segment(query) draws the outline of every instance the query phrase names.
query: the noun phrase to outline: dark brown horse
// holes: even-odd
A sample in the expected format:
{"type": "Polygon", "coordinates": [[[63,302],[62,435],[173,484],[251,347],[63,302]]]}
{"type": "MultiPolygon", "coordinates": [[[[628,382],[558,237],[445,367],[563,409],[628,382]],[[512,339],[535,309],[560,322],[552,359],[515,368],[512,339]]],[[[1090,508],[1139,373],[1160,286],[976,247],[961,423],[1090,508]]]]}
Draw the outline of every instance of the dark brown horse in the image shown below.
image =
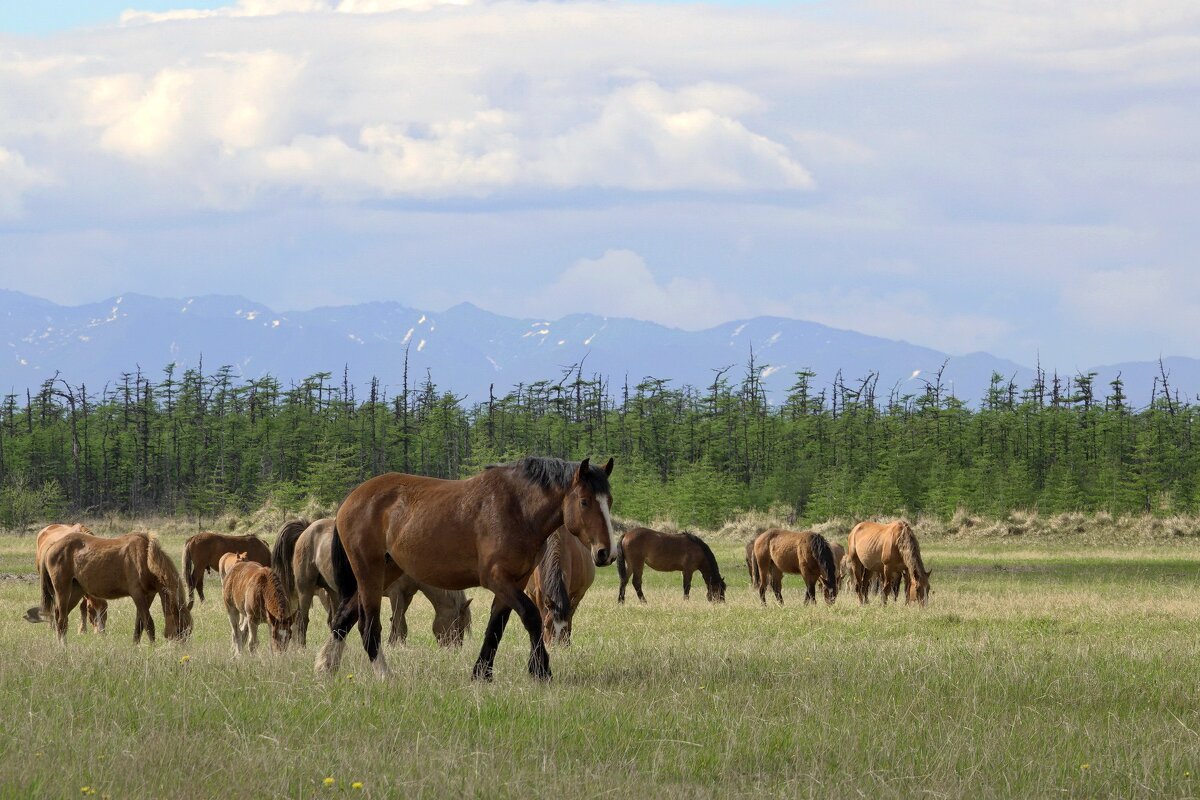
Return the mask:
{"type": "Polygon", "coordinates": [[[289,597],[290,606],[294,609],[298,609],[300,605],[294,569],[294,556],[297,542],[310,523],[306,518],[287,522],[281,529],[275,540],[271,550],[270,565],[280,579],[289,597]]]}
{"type": "Polygon", "coordinates": [[[646,602],[642,590],[642,573],[645,565],[658,571],[683,572],[683,591],[685,599],[689,598],[692,576],[698,570],[706,583],[707,599],[712,602],[724,602],[726,587],[714,555],[706,543],[692,533],[684,532],[677,534],[665,533],[638,526],[626,532],[619,543],[616,561],[620,580],[618,603],[624,603],[626,584],[631,575],[634,589],[640,601],[646,602]]]}
{"type": "Polygon", "coordinates": [[[573,617],[579,605],[595,578],[595,567],[587,547],[577,538],[560,528],[546,541],[542,556],[530,579],[527,591],[542,615],[544,643],[548,646],[554,643],[569,644],[571,640],[573,617]]]}
{"type": "Polygon", "coordinates": [[[816,586],[818,582],[823,583],[825,600],[830,604],[836,600],[838,585],[834,555],[826,539],[819,534],[811,531],[789,531],[781,529],[771,529],[761,534],[755,541],[755,554],[759,576],[758,589],[761,601],[765,603],[765,591],[770,587],[779,603],[783,602],[781,587],[783,573],[800,574],[806,585],[805,604],[816,602],[816,586]]]}
{"type": "Polygon", "coordinates": [[[139,643],[143,632],[154,642],[155,628],[150,609],[154,596],[159,596],[163,608],[166,638],[185,639],[192,631],[191,602],[183,604],[184,588],[178,572],[153,535],[137,533],[111,538],[96,537],[80,531],[68,534],[46,550],[41,568],[42,603],[39,614],[44,617],[53,612],[58,640],[65,641],[69,613],[86,595],[107,600],[130,597],[136,608],[134,641],[139,643]]]}
{"type": "MultiPolygon", "coordinates": [[[[62,524],[51,524],[40,531],[36,540],[35,559],[36,571],[40,575],[42,562],[49,547],[60,540],[67,534],[74,532],[81,532],[94,535],[90,529],[81,524],[66,525],[62,524]]],[[[108,605],[105,600],[85,596],[82,601],[79,633],[84,634],[88,632],[89,622],[96,633],[103,633],[106,625],[108,605]]],[[[35,607],[28,610],[26,620],[33,623],[45,621],[40,614],[40,609],[35,607]]]]}
{"type": "Polygon", "coordinates": [[[585,459],[578,464],[555,459],[530,457],[513,463],[493,466],[467,480],[444,480],[394,473],[373,478],[352,491],[339,508],[332,551],[337,589],[343,600],[332,621],[332,636],[317,659],[317,671],[337,670],[350,627],[357,621],[365,649],[378,676],[387,674],[381,643],[380,605],[386,588],[402,573],[438,588],[455,589],[483,586],[494,593],[491,614],[473,674],[476,679],[491,680],[496,651],[511,612],[516,610],[530,637],[529,673],[548,680],[551,673],[538,610],[523,590],[540,556],[544,542],[557,529],[563,526],[590,546],[594,564],[610,564],[615,547],[610,515],[612,459],[602,470],[585,459]]]}
{"type": "Polygon", "coordinates": [[[209,532],[202,532],[189,538],[185,543],[183,553],[183,567],[188,593],[189,603],[193,598],[193,589],[200,599],[204,603],[204,579],[206,571],[218,571],[221,556],[227,553],[247,553],[246,560],[265,566],[271,566],[271,553],[265,542],[253,535],[236,536],[209,532]]]}

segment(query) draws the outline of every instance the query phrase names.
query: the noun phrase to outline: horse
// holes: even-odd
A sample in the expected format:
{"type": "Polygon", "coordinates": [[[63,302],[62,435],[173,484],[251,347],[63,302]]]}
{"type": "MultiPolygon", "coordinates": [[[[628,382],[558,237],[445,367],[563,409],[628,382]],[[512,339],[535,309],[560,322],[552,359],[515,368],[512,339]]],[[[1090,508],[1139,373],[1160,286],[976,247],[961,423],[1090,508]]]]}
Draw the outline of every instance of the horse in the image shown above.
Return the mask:
{"type": "Polygon", "coordinates": [[[493,592],[494,597],[482,646],[471,675],[477,680],[492,680],[495,655],[512,610],[517,612],[531,640],[527,671],[537,679],[550,680],[551,671],[537,607],[523,592],[548,537],[561,526],[587,544],[597,567],[611,563],[616,547],[610,513],[612,459],[602,468],[591,466],[589,458],[577,463],[551,458],[529,457],[506,464],[489,466],[471,479],[446,480],[394,473],[372,478],[351,491],[337,513],[332,549],[334,575],[341,603],[331,623],[332,635],[314,665],[318,671],[333,672],[338,668],[350,626],[358,622],[363,644],[377,677],[386,676],[386,664],[380,646],[380,604],[385,589],[402,573],[438,588],[461,589],[479,585],[493,592]]]}
{"type": "Polygon", "coordinates": [[[616,561],[620,580],[618,602],[623,604],[627,580],[632,574],[632,583],[640,602],[646,602],[642,589],[642,574],[645,564],[658,571],[683,571],[683,598],[689,599],[693,573],[699,570],[706,584],[707,598],[710,602],[724,602],[726,587],[713,552],[700,538],[689,532],[675,534],[665,533],[638,526],[626,532],[618,544],[616,561]]]}
{"type": "MultiPolygon", "coordinates": [[[[36,571],[40,575],[44,555],[50,546],[71,532],[81,532],[92,534],[91,530],[84,525],[78,523],[73,525],[53,524],[45,527],[39,532],[36,542],[35,559],[36,571]]],[[[79,634],[86,634],[90,624],[96,633],[103,633],[106,627],[108,604],[102,599],[85,596],[82,601],[79,634]]],[[[26,620],[33,623],[45,622],[38,608],[32,608],[27,611],[26,620]]]]}
{"type": "Polygon", "coordinates": [[[189,602],[193,599],[193,590],[198,594],[201,602],[205,602],[204,591],[204,578],[206,570],[218,570],[220,557],[227,553],[247,552],[247,560],[269,567],[271,560],[271,553],[264,541],[253,535],[236,536],[209,532],[202,532],[189,538],[185,543],[183,551],[183,565],[187,586],[189,602]]]}
{"type": "Polygon", "coordinates": [[[65,642],[69,613],[85,595],[105,600],[131,597],[136,609],[134,642],[138,644],[144,631],[154,641],[156,628],[149,608],[155,595],[160,598],[164,617],[166,638],[176,640],[186,639],[192,632],[191,601],[184,603],[184,587],[178,571],[153,534],[135,533],[113,538],[101,538],[78,530],[66,534],[45,551],[40,570],[42,601],[39,613],[43,618],[53,611],[58,641],[65,642]]]}
{"type": "Polygon", "coordinates": [[[760,577],[758,585],[760,600],[765,604],[765,593],[769,585],[779,603],[783,603],[781,587],[783,573],[800,574],[806,583],[805,604],[816,603],[816,583],[823,583],[825,601],[831,604],[837,599],[838,587],[834,555],[826,539],[819,534],[811,531],[789,531],[781,529],[771,529],[760,535],[755,542],[755,554],[760,577]]]}
{"type": "Polygon", "coordinates": [[[889,592],[898,597],[900,577],[905,581],[906,603],[916,603],[922,607],[926,605],[930,588],[929,577],[932,571],[926,569],[921,558],[919,544],[911,527],[906,521],[898,521],[888,524],[862,522],[855,526],[850,533],[848,549],[860,603],[867,604],[873,577],[879,577],[882,588],[882,602],[886,605],[889,592]]]}
{"type": "Polygon", "coordinates": [[[754,546],[756,539],[752,539],[745,544],[745,562],[749,575],[751,588],[758,589],[759,576],[757,572],[757,563],[754,554],[754,546]]]}
{"type": "MultiPolygon", "coordinates": [[[[306,646],[308,619],[314,596],[319,597],[326,610],[327,623],[331,618],[332,610],[340,604],[341,597],[334,586],[332,551],[334,519],[328,518],[311,523],[293,542],[290,568],[285,572],[285,588],[297,601],[297,615],[295,633],[301,647],[306,646]],[[286,586],[288,579],[293,583],[291,587],[286,586]]],[[[406,611],[417,591],[424,594],[434,607],[433,633],[442,646],[460,646],[471,625],[470,600],[461,590],[444,590],[417,581],[405,574],[388,587],[387,594],[393,610],[389,644],[404,643],[407,637],[406,611]]]]}
{"type": "Polygon", "coordinates": [[[565,645],[570,644],[573,617],[581,601],[595,579],[595,567],[587,547],[578,539],[560,528],[546,540],[541,559],[531,576],[526,591],[539,609],[542,619],[542,637],[547,646],[557,642],[565,645]]]}
{"type": "Polygon", "coordinates": [[[229,570],[236,564],[246,560],[248,553],[243,552],[239,553],[226,553],[220,557],[218,570],[220,577],[223,583],[229,570]]]}
{"type": "Polygon", "coordinates": [[[849,571],[846,550],[841,544],[835,541],[827,541],[834,559],[837,584],[840,591],[844,584],[845,579],[849,571]]]}
{"type": "MultiPolygon", "coordinates": [[[[276,538],[271,550],[270,565],[279,577],[289,598],[290,605],[294,608],[299,609],[299,598],[297,590],[294,569],[294,556],[296,544],[302,534],[309,526],[310,522],[304,518],[285,523],[276,538]]],[[[295,628],[292,635],[299,633],[295,628]]]]}
{"type": "Polygon", "coordinates": [[[286,650],[290,638],[294,615],[279,577],[272,568],[247,560],[234,563],[223,576],[222,596],[230,620],[234,652],[240,656],[248,641],[252,654],[257,647],[259,625],[266,621],[270,630],[271,650],[278,652],[286,650]]]}

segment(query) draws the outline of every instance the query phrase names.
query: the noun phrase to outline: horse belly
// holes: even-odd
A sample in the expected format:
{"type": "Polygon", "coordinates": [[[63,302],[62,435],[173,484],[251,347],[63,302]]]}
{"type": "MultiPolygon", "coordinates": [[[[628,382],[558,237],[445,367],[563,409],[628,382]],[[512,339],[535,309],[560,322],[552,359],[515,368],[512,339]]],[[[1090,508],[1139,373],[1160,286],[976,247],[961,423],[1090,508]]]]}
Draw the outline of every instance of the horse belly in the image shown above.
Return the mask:
{"type": "Polygon", "coordinates": [[[480,585],[480,568],[473,536],[453,535],[438,535],[431,531],[410,529],[392,537],[388,551],[396,565],[407,575],[419,581],[441,589],[460,590],[480,585]]]}

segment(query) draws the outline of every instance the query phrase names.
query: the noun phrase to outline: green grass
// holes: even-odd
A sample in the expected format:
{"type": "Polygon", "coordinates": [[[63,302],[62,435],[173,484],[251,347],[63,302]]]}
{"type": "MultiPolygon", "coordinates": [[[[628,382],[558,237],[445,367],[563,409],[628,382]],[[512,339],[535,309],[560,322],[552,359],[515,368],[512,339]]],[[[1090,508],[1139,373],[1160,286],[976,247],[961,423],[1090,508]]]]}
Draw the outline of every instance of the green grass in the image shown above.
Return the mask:
{"type": "MultiPolygon", "coordinates": [[[[84,785],[111,797],[528,797],[931,796],[1195,797],[1200,790],[1200,547],[1122,550],[1114,546],[1082,553],[1028,544],[924,543],[935,591],[929,609],[858,607],[846,593],[835,606],[802,607],[796,579],[785,579],[786,606],[761,607],[747,588],[739,542],[723,541],[715,548],[730,586],[725,606],[682,600],[679,575],[647,574],[648,605],[616,606],[616,571],[604,569],[576,618],[574,646],[551,653],[555,679],[546,687],[526,676],[527,637],[514,618],[501,648],[494,685],[469,680],[491,596],[476,589],[477,624],[463,651],[435,647],[427,604],[414,602],[409,646],[388,651],[391,678],[375,681],[354,632],[338,677],[313,676],[315,649],[235,659],[214,583],[190,644],[133,647],[129,601],[113,603],[107,636],[70,634],[66,648],[55,645],[51,628],[20,621],[37,596],[35,583],[0,580],[0,797],[78,797],[84,785]]],[[[0,537],[0,571],[31,572],[33,538],[0,537]]],[[[317,646],[327,635],[314,613],[317,646]]]]}

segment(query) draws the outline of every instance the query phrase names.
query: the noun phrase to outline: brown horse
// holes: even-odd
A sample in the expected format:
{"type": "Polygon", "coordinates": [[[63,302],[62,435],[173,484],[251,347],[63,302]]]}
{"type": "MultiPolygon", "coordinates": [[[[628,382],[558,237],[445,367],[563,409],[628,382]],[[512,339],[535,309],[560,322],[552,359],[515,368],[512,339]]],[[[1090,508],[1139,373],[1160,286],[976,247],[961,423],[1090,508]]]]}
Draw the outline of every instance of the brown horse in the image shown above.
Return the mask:
{"type": "Polygon", "coordinates": [[[220,557],[227,553],[245,552],[248,560],[264,566],[271,566],[271,552],[262,540],[252,535],[235,536],[210,532],[202,532],[189,538],[185,543],[183,553],[183,567],[187,586],[189,603],[193,598],[193,589],[203,603],[205,601],[204,592],[205,571],[218,571],[220,557]]]}
{"type": "MultiPolygon", "coordinates": [[[[36,571],[40,576],[43,557],[48,548],[70,532],[80,532],[92,534],[92,531],[82,524],[67,525],[63,524],[53,524],[43,528],[38,534],[36,542],[35,559],[36,571]]],[[[88,632],[89,623],[96,633],[103,633],[106,625],[108,604],[105,600],[85,596],[82,601],[79,633],[84,634],[88,632]]],[[[39,623],[44,621],[38,608],[32,608],[27,611],[26,620],[33,623],[39,623]]]]}
{"type": "Polygon", "coordinates": [[[222,583],[231,568],[238,563],[245,561],[248,553],[242,552],[240,553],[226,553],[220,557],[218,570],[222,583]]]}
{"type": "Polygon", "coordinates": [[[531,457],[508,464],[491,466],[469,480],[444,480],[394,473],[373,478],[352,491],[339,508],[332,551],[337,589],[343,600],[332,622],[332,635],[316,662],[319,672],[337,669],[351,624],[358,622],[364,646],[377,676],[387,672],[380,644],[380,604],[385,589],[402,573],[439,588],[458,589],[481,585],[494,593],[490,617],[473,675],[477,679],[492,679],[495,654],[511,612],[516,609],[530,638],[529,672],[536,677],[549,680],[551,673],[537,608],[523,591],[547,538],[561,526],[589,545],[596,565],[610,564],[615,545],[610,517],[612,460],[602,470],[585,459],[577,464],[556,459],[531,457]]]}
{"type": "Polygon", "coordinates": [[[783,573],[800,574],[806,585],[804,604],[816,602],[816,583],[822,583],[826,602],[832,604],[836,599],[838,587],[834,555],[826,539],[819,534],[811,531],[790,531],[779,529],[771,529],[761,534],[755,541],[755,554],[760,577],[758,587],[760,598],[765,605],[765,592],[769,585],[779,603],[783,602],[781,587],[783,573]]]}
{"type": "Polygon", "coordinates": [[[843,587],[846,576],[849,572],[848,565],[849,563],[846,556],[846,549],[839,543],[835,541],[829,541],[828,545],[830,549],[835,563],[836,579],[839,590],[843,587]]]}
{"type": "Polygon", "coordinates": [[[665,533],[642,527],[628,530],[620,540],[616,561],[620,580],[618,603],[624,602],[626,584],[630,576],[639,601],[646,602],[642,589],[642,572],[646,565],[657,571],[681,571],[683,575],[683,591],[685,600],[689,598],[693,573],[699,571],[706,583],[707,599],[711,602],[724,602],[726,587],[714,555],[706,543],[692,533],[684,532],[677,534],[665,533]]]}
{"type": "Polygon", "coordinates": [[[265,567],[255,562],[242,560],[233,564],[223,576],[222,596],[230,621],[235,654],[240,655],[248,642],[250,651],[254,652],[257,647],[259,625],[266,621],[270,631],[272,651],[281,652],[286,649],[290,638],[294,614],[288,605],[288,599],[278,575],[269,567],[265,567]]]}
{"type": "Polygon", "coordinates": [[[165,624],[165,634],[168,639],[185,639],[192,631],[191,602],[184,604],[183,584],[175,567],[153,534],[135,533],[113,538],[103,538],[77,531],[65,535],[46,550],[41,567],[42,602],[39,615],[46,617],[53,611],[59,641],[65,641],[69,613],[86,595],[106,600],[131,597],[136,609],[134,640],[138,644],[144,631],[153,643],[156,628],[149,608],[155,595],[161,599],[165,624]]]}
{"type": "MultiPolygon", "coordinates": [[[[292,563],[286,573],[278,569],[284,577],[285,587],[298,605],[295,633],[301,647],[306,646],[309,616],[314,596],[320,599],[325,608],[328,623],[332,612],[340,603],[340,596],[334,586],[332,548],[335,519],[329,518],[311,523],[299,536],[292,539],[290,550],[285,543],[284,554],[292,563]]],[[[386,591],[393,611],[389,644],[403,643],[407,637],[406,611],[417,591],[426,596],[434,607],[433,633],[442,646],[460,646],[471,625],[470,600],[461,590],[444,590],[417,581],[406,575],[393,582],[386,591]]],[[[273,562],[280,553],[279,542],[286,542],[291,536],[282,532],[273,555],[273,562]]]]}
{"type": "Polygon", "coordinates": [[[573,617],[581,601],[595,579],[595,567],[588,548],[578,539],[560,528],[546,540],[542,556],[530,579],[526,591],[539,609],[542,619],[544,643],[548,646],[555,642],[570,644],[573,617]]]}
{"type": "Polygon", "coordinates": [[[848,548],[858,596],[861,603],[867,604],[872,583],[877,577],[882,587],[882,602],[886,604],[889,593],[897,595],[901,578],[905,580],[907,604],[915,602],[922,606],[926,604],[930,588],[929,577],[932,571],[926,569],[923,563],[918,542],[910,525],[903,520],[887,524],[867,522],[858,523],[850,533],[848,548]]]}
{"type": "Polygon", "coordinates": [[[751,587],[757,590],[759,578],[756,558],[755,560],[754,550],[755,538],[745,543],[745,562],[749,575],[751,587]]]}

